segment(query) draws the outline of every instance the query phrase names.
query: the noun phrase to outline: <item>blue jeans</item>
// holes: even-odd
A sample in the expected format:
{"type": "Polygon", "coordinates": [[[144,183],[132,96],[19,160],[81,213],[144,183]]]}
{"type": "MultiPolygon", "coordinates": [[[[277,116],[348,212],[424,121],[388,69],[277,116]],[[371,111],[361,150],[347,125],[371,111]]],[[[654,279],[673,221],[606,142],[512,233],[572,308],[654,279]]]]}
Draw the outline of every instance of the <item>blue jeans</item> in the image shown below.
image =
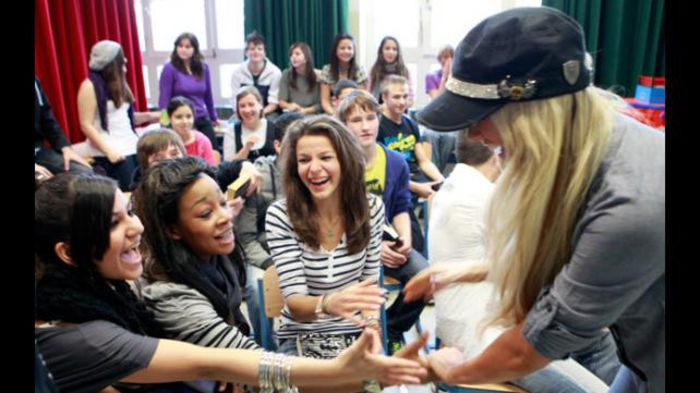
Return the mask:
{"type": "Polygon", "coordinates": [[[610,387],[609,393],[646,393],[646,386],[645,382],[626,366],[622,365],[619,370],[613,382],[610,387]]]}
{"type": "MultiPolygon", "coordinates": [[[[399,293],[392,305],[386,310],[387,320],[387,328],[388,338],[396,340],[400,339],[404,332],[408,331],[418,320],[425,304],[422,300],[417,300],[410,303],[404,303],[404,297],[403,293],[399,293]]],[[[414,276],[422,270],[428,267],[428,261],[419,253],[415,249],[411,249],[411,253],[407,261],[398,268],[384,267],[384,275],[397,279],[403,286],[414,276]]]]}
{"type": "Polygon", "coordinates": [[[448,132],[437,132],[421,126],[423,133],[423,139],[431,144],[432,148],[432,158],[431,160],[441,172],[444,172],[447,164],[451,162],[456,162],[456,147],[457,133],[460,131],[448,132]]]}
{"type": "Polygon", "coordinates": [[[586,348],[571,354],[571,358],[564,361],[554,361],[544,368],[512,382],[517,385],[532,392],[580,392],[607,391],[607,386],[611,384],[620,367],[620,363],[617,354],[617,348],[611,333],[607,331],[603,337],[586,348]]]}
{"type": "Polygon", "coordinates": [[[607,384],[611,385],[620,368],[621,364],[617,355],[617,347],[611,332],[607,331],[605,335],[599,340],[588,347],[571,354],[571,358],[575,360],[580,364],[590,371],[607,384]]]}
{"type": "Polygon", "coordinates": [[[514,384],[530,392],[547,393],[606,393],[609,387],[602,381],[579,364],[571,359],[554,361],[545,367],[521,378],[510,381],[514,384]]]}
{"type": "MultiPolygon", "coordinates": [[[[260,318],[261,307],[260,309],[259,294],[257,280],[262,274],[262,270],[247,262],[246,267],[246,285],[244,290],[249,319],[253,330],[253,336],[254,340],[258,345],[262,346],[262,342],[260,318]]],[[[272,345],[272,351],[276,347],[272,333],[272,325],[271,328],[268,332],[268,340],[272,345]]]]}

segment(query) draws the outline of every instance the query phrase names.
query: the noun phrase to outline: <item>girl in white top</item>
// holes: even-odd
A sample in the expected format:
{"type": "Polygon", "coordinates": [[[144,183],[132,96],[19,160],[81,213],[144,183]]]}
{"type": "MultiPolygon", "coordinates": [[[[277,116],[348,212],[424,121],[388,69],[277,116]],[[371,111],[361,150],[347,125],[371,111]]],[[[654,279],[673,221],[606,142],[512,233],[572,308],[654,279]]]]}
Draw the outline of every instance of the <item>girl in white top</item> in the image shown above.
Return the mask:
{"type": "Polygon", "coordinates": [[[359,143],[339,121],[324,115],[320,115],[294,121],[285,132],[281,161],[285,198],[271,205],[267,212],[266,221],[267,240],[280,280],[280,285],[285,301],[278,333],[280,351],[290,353],[303,353],[310,356],[332,358],[367,326],[378,328],[378,313],[384,291],[375,284],[378,277],[380,247],[384,209],[381,200],[366,192],[364,185],[364,162],[359,143]],[[316,341],[325,343],[332,349],[325,349],[312,344],[316,341]]]}
{"type": "Polygon", "coordinates": [[[134,130],[134,124],[157,120],[158,116],[150,113],[134,113],[132,106],[134,100],[133,95],[125,79],[127,61],[119,44],[109,40],[104,40],[93,45],[90,55],[88,78],[83,81],[78,92],[77,102],[80,126],[87,139],[90,152],[98,165],[104,168],[107,175],[117,180],[122,190],[128,189],[131,177],[136,165],[136,146],[138,138],[134,130]]]}
{"type": "Polygon", "coordinates": [[[240,121],[234,127],[234,136],[233,140],[224,140],[224,146],[225,158],[229,160],[239,158],[247,159],[252,162],[260,156],[276,155],[273,144],[274,140],[274,123],[267,120],[263,115],[263,100],[257,88],[253,86],[247,86],[242,88],[236,96],[236,114],[240,121]],[[235,151],[235,155],[230,153],[235,151]]]}

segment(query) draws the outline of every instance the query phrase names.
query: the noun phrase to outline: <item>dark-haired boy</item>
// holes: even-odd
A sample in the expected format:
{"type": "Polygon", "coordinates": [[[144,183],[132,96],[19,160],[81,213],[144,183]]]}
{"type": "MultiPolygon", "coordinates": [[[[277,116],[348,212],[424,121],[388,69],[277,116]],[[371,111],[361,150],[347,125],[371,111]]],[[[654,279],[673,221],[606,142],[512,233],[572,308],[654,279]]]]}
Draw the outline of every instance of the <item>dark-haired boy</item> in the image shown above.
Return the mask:
{"type": "Polygon", "coordinates": [[[279,102],[278,98],[281,70],[266,57],[265,38],[255,30],[246,37],[246,52],[247,60],[240,64],[234,70],[231,78],[232,96],[232,102],[234,113],[236,110],[236,96],[240,88],[247,86],[255,86],[259,91],[263,99],[263,115],[266,116],[277,111],[279,102]]]}

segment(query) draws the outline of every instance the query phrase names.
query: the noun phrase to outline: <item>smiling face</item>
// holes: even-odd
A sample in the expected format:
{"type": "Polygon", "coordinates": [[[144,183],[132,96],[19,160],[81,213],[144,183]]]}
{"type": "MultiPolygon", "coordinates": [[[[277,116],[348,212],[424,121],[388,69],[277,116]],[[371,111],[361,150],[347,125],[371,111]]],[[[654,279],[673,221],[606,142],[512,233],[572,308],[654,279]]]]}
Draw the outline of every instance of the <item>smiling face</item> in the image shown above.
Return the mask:
{"type": "Polygon", "coordinates": [[[194,115],[191,108],[187,105],[180,105],[170,116],[170,121],[172,129],[182,138],[185,143],[190,139],[193,127],[194,119],[194,115]]]}
{"type": "Polygon", "coordinates": [[[177,54],[179,58],[185,62],[190,61],[194,53],[194,48],[191,42],[188,38],[182,38],[178,43],[176,49],[177,54]]]}
{"type": "Polygon", "coordinates": [[[367,111],[359,106],[355,106],[349,113],[346,118],[346,126],[358,139],[363,149],[367,149],[373,147],[376,143],[376,138],[378,133],[379,123],[377,113],[371,111],[367,111]]]}
{"type": "Polygon", "coordinates": [[[178,202],[178,218],[176,224],[170,231],[172,237],[183,242],[201,259],[205,261],[210,259],[214,255],[228,255],[234,250],[233,214],[226,200],[217,183],[209,175],[201,174],[198,179],[187,187],[182,194],[178,202]]]}
{"type": "Polygon", "coordinates": [[[143,270],[142,258],[138,248],[144,228],[139,219],[132,211],[127,198],[121,190],[116,189],[112,214],[109,242],[109,246],[100,260],[96,262],[97,272],[106,279],[119,280],[134,280],[140,277],[143,270]]]}
{"type": "Polygon", "coordinates": [[[349,39],[342,39],[338,44],[336,51],[336,55],[339,59],[340,63],[347,64],[351,61],[354,56],[354,46],[353,42],[349,39]]]}
{"type": "Polygon", "coordinates": [[[246,54],[248,58],[251,62],[262,62],[265,58],[266,54],[265,49],[265,45],[261,43],[256,44],[252,42],[247,44],[246,49],[246,54]]]}
{"type": "Polygon", "coordinates": [[[324,135],[305,135],[298,140],[296,152],[297,170],[298,175],[302,182],[309,191],[312,197],[315,202],[339,197],[337,192],[340,183],[341,169],[337,154],[329,138],[324,135]]]}
{"type": "Polygon", "coordinates": [[[386,39],[382,47],[382,57],[386,63],[392,63],[397,60],[398,54],[398,47],[397,42],[391,39],[386,39]]]}
{"type": "Polygon", "coordinates": [[[299,47],[295,47],[292,51],[291,53],[290,60],[291,65],[296,69],[298,69],[304,67],[306,63],[306,59],[304,54],[301,48],[299,47]]]}
{"type": "Polygon", "coordinates": [[[406,84],[399,84],[393,83],[388,86],[388,90],[382,97],[390,114],[395,117],[399,117],[403,114],[407,107],[408,91],[406,84]]]}
{"type": "Polygon", "coordinates": [[[262,103],[252,94],[247,94],[239,99],[237,102],[237,112],[244,124],[248,125],[253,124],[259,120],[261,115],[262,107],[262,103]]]}

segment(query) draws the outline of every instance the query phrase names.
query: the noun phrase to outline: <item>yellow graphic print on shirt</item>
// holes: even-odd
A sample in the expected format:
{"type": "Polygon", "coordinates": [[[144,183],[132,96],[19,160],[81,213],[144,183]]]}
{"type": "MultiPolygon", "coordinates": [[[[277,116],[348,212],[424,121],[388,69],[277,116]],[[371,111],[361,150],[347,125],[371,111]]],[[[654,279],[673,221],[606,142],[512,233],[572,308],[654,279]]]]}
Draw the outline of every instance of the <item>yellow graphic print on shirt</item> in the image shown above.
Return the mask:
{"type": "Polygon", "coordinates": [[[386,179],[385,180],[386,168],[386,155],[383,148],[379,144],[375,144],[376,152],[376,156],[372,165],[366,168],[365,175],[366,188],[368,192],[381,198],[383,198],[383,194],[385,189],[386,179]]]}
{"type": "Polygon", "coordinates": [[[389,137],[384,138],[385,145],[391,150],[401,153],[407,161],[413,160],[413,154],[417,140],[415,135],[399,133],[395,136],[389,137]]]}

